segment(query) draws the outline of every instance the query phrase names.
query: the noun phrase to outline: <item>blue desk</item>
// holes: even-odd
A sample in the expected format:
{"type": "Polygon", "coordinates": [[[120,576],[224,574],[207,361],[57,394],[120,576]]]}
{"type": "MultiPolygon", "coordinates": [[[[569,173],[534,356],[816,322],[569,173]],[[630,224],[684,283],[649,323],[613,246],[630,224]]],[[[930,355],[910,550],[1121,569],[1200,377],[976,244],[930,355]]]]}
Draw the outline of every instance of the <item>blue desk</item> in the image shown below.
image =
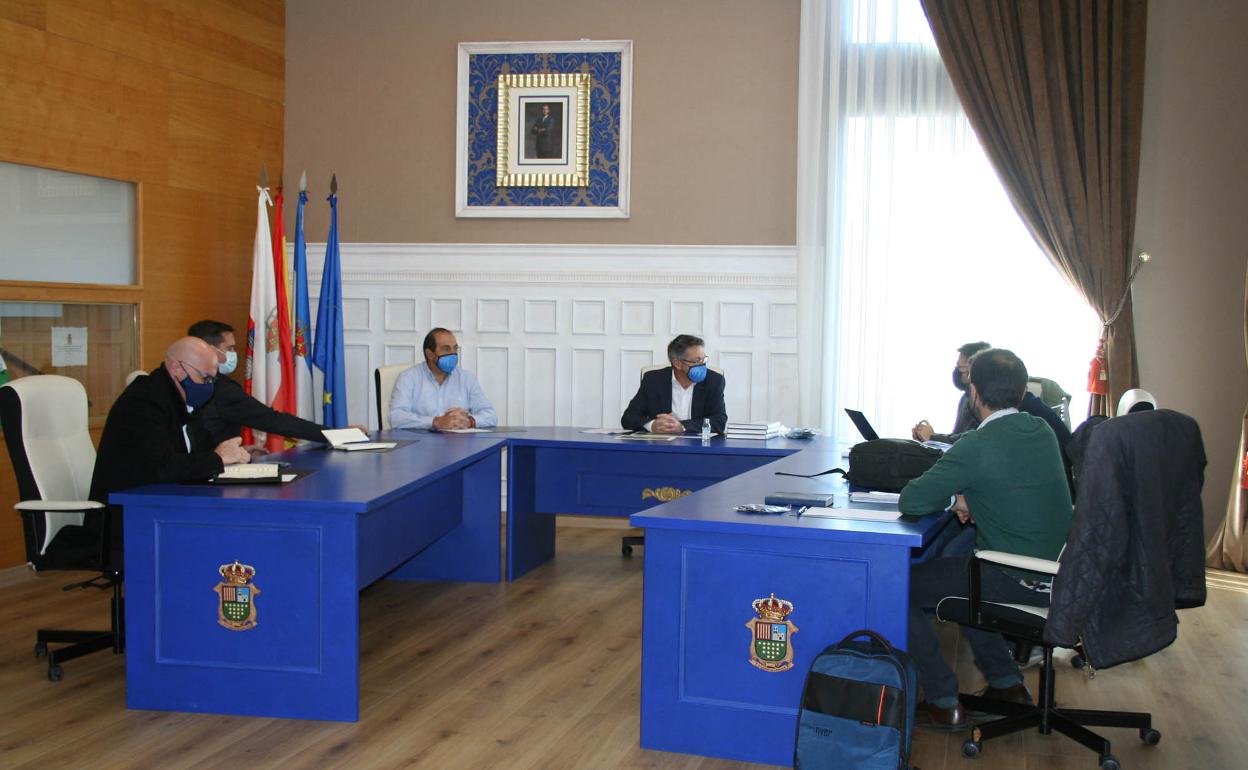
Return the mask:
{"type": "Polygon", "coordinates": [[[813,474],[839,464],[842,457],[821,440],[637,442],[565,428],[534,428],[515,433],[440,435],[394,431],[384,437],[416,442],[387,453],[345,453],[316,448],[288,452],[280,457],[314,474],[283,486],[154,485],[111,496],[124,507],[127,568],[127,704],[134,708],[342,720],[358,720],[358,592],[379,578],[484,581],[500,580],[501,452],[508,447],[507,579],[514,579],[554,556],[554,513],[625,515],[647,529],[642,746],[782,763],[786,761],[802,674],[819,645],[855,627],[870,626],[903,640],[910,551],[929,543],[936,522],[874,524],[790,519],[758,519],[734,513],[731,506],[779,490],[814,491],[838,482],[773,476],[774,469],[813,474]],[[761,672],[746,664],[751,601],[774,593],[796,604],[795,668],[779,674],[761,672]],[[236,561],[254,567],[256,627],[236,632],[222,625],[219,567],[236,561]]]}
{"type": "Polygon", "coordinates": [[[356,721],[359,713],[359,590],[380,578],[497,582],[500,577],[501,436],[465,442],[430,436],[386,453],[338,452],[319,448],[285,453],[279,457],[314,473],[285,486],[154,485],[112,495],[110,501],[124,505],[126,559],[127,705],[132,708],[356,721]],[[224,582],[218,568],[236,561],[256,568],[247,586],[257,622],[253,628],[237,632],[219,623],[222,602],[214,588],[224,582]]]}
{"type": "Polygon", "coordinates": [[[630,440],[614,436],[581,433],[578,428],[531,428],[509,435],[507,580],[514,580],[555,556],[555,513],[624,516],[676,499],[799,451],[826,445],[822,442],[773,439],[768,441],[730,440],[717,436],[704,446],[699,437],[682,437],[664,442],[630,440]]]}
{"type": "Polygon", "coordinates": [[[913,550],[925,547],[948,520],[940,516],[882,522],[749,515],[732,510],[741,502],[756,502],[772,491],[836,492],[838,508],[850,506],[840,476],[805,479],[774,476],[776,470],[811,474],[839,464],[840,455],[815,447],[656,508],[632,515],[632,524],[646,529],[643,636],[641,742],[644,748],[790,766],[797,711],[805,674],[814,655],[855,629],[872,628],[902,647],[906,639],[909,571],[913,550]],[[794,605],[787,620],[797,627],[786,633],[792,654],[791,669],[766,671],[750,663],[755,638],[753,601],[773,595],[794,605]]]}

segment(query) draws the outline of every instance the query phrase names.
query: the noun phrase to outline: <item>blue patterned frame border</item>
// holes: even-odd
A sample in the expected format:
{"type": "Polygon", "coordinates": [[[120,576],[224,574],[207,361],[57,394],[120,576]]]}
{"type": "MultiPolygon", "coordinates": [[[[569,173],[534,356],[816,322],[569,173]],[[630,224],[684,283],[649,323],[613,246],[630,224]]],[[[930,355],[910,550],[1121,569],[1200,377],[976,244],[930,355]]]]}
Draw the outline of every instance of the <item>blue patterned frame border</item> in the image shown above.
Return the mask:
{"type": "Polygon", "coordinates": [[[631,41],[578,41],[533,43],[464,43],[459,46],[459,82],[457,107],[456,216],[461,217],[628,218],[631,103],[631,41]],[[545,73],[588,72],[591,76],[589,140],[589,184],[584,187],[500,187],[496,185],[498,75],[545,73]]]}

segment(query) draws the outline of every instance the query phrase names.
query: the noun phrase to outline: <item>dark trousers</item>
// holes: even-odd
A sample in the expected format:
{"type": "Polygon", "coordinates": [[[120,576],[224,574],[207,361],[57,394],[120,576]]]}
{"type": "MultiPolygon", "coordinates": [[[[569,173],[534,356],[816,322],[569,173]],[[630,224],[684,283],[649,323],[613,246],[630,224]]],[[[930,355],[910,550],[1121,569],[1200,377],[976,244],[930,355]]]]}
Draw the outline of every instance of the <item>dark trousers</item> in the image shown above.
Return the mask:
{"type": "MultiPolygon", "coordinates": [[[[911,570],[908,651],[914,658],[918,667],[920,681],[928,701],[957,696],[959,690],[956,676],[942,657],[936,632],[929,614],[945,596],[968,596],[968,569],[970,554],[949,556],[914,565],[911,570]]],[[[970,644],[976,663],[988,681],[1001,684],[1012,677],[1017,683],[1022,681],[1021,673],[1001,634],[963,627],[961,632],[970,644]]],[[[993,565],[984,564],[981,575],[981,598],[987,601],[1049,606],[1049,593],[1026,589],[1018,580],[993,565]]]]}

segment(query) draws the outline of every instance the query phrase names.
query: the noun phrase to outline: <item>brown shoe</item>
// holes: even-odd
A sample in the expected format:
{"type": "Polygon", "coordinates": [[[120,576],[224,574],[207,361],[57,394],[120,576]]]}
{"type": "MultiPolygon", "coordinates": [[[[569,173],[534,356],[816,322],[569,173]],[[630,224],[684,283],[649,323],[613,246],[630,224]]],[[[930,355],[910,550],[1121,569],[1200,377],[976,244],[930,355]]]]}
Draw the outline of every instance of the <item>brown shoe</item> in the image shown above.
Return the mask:
{"type": "Polygon", "coordinates": [[[955,732],[966,728],[970,726],[964,707],[959,702],[950,708],[941,708],[925,701],[917,704],[916,711],[915,726],[919,728],[945,732],[955,732]]]}
{"type": "Polygon", "coordinates": [[[1012,686],[1004,688],[988,687],[979,695],[984,698],[1029,706],[1035,706],[1033,698],[1022,682],[1012,686]]]}

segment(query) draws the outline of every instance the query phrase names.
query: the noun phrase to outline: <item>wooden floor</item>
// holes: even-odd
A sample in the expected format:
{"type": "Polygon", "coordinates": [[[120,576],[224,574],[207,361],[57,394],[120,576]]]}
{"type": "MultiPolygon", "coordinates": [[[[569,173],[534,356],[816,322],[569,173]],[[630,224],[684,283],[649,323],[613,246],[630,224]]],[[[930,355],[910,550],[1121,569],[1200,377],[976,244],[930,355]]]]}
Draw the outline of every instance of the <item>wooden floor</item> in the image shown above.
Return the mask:
{"type": "MultiPolygon", "coordinates": [[[[67,663],[64,682],[47,682],[44,664],[31,655],[35,627],[94,627],[103,624],[107,596],[97,592],[60,592],[66,573],[36,576],[22,569],[0,572],[0,766],[4,768],[451,768],[744,768],[750,765],[638,749],[642,559],[619,557],[618,531],[561,527],[557,560],[511,585],[379,583],[362,594],[362,719],[356,724],[127,711],[124,707],[124,659],[103,653],[67,663]]],[[[1248,579],[1211,572],[1208,606],[1182,613],[1179,639],[1172,647],[1145,660],[1098,673],[1094,680],[1064,665],[1058,672],[1058,702],[1083,707],[1149,709],[1164,737],[1158,747],[1143,747],[1131,731],[1107,730],[1123,768],[1248,768],[1248,579]]],[[[974,762],[960,757],[961,736],[919,733],[913,763],[925,770],[1096,768],[1094,755],[1059,735],[1020,734],[988,745],[974,762]]],[[[954,628],[944,628],[942,636],[966,687],[978,686],[972,663],[954,628]]]]}

